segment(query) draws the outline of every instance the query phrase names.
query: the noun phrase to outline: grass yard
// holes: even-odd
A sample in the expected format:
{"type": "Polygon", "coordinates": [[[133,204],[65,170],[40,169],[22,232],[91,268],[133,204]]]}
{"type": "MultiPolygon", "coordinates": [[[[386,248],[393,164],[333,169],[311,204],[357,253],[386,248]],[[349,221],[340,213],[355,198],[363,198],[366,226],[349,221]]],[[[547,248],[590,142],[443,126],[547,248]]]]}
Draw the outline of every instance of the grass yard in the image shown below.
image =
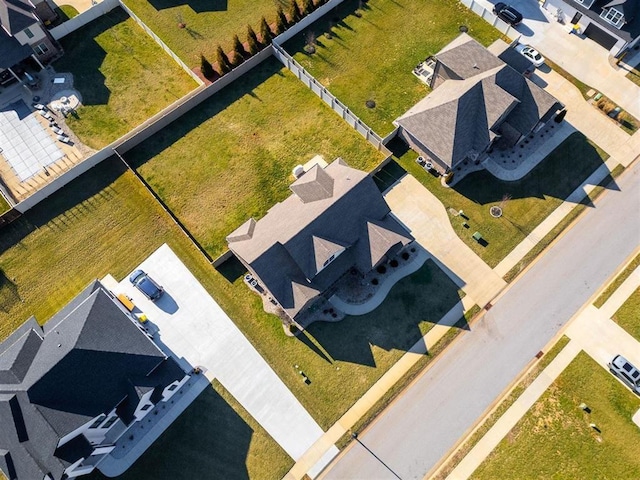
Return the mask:
{"type": "Polygon", "coordinates": [[[214,258],[228,249],[224,238],[250,217],[260,218],[276,203],[290,195],[291,171],[295,165],[305,163],[317,154],[322,154],[328,163],[340,155],[352,167],[370,170],[384,158],[380,153],[274,59],[269,60],[140,145],[125,156],[214,258]]]}
{"type": "Polygon", "coordinates": [[[626,301],[614,315],[613,320],[639,341],[640,341],[640,287],[634,291],[634,292],[626,301]]]}
{"type": "Polygon", "coordinates": [[[535,404],[471,477],[476,480],[502,478],[507,471],[511,478],[526,479],[546,479],[557,478],[588,479],[597,478],[626,479],[640,478],[640,430],[630,419],[640,407],[640,399],[582,351],[578,356],[535,404]],[[589,415],[578,407],[584,401],[593,411],[589,415]],[[590,423],[595,423],[602,433],[599,433],[590,427],[590,423]]]}
{"type": "Polygon", "coordinates": [[[83,104],[77,111],[78,118],[68,117],[67,123],[82,142],[95,149],[99,149],[110,143],[197,87],[196,82],[163,51],[121,8],[117,8],[60,40],[65,52],[64,56],[53,64],[57,72],[73,72],[75,88],[82,94],[83,104]]]}
{"type": "Polygon", "coordinates": [[[93,279],[111,273],[120,280],[163,243],[167,243],[245,334],[321,426],[327,429],[436,321],[460,299],[458,289],[444,273],[431,262],[393,288],[389,298],[373,313],[334,324],[318,324],[309,329],[308,335],[298,339],[285,336],[279,319],[263,312],[259,297],[251,293],[240,278],[231,284],[210,265],[155,202],[137,179],[118,162],[110,158],[57,192],[0,232],[0,339],[5,337],[33,313],[41,323],[46,321],[93,279]],[[299,365],[311,379],[310,386],[303,383],[294,365],[299,365]]]}
{"type": "MultiPolygon", "coordinates": [[[[127,472],[116,478],[120,480],[166,480],[215,478],[228,479],[276,480],[282,478],[294,463],[279,445],[274,442],[268,434],[244,409],[219,382],[214,381],[212,387],[204,391],[127,472]]],[[[108,479],[97,470],[86,480],[104,480],[108,479]]]]}
{"type": "Polygon", "coordinates": [[[125,4],[149,27],[161,38],[163,42],[187,64],[191,67],[199,65],[200,54],[204,54],[211,62],[215,62],[215,50],[218,43],[227,51],[231,50],[233,36],[237,34],[242,42],[246,41],[247,24],[251,25],[255,31],[259,34],[259,23],[263,15],[269,23],[275,22],[277,4],[281,4],[286,12],[288,0],[209,0],[193,0],[174,2],[163,0],[126,0],[125,4]],[[186,24],[185,28],[179,28],[178,23],[186,24]]]}
{"type": "Polygon", "coordinates": [[[498,180],[486,171],[479,171],[468,175],[452,188],[441,187],[440,179],[425,172],[415,161],[418,155],[399,140],[394,140],[389,146],[396,154],[398,164],[414,176],[439,198],[446,209],[463,210],[469,218],[470,229],[464,228],[460,217],[450,215],[452,226],[461,239],[490,266],[494,267],[537,226],[554,210],[595,170],[605,161],[606,155],[580,133],[576,132],[569,137],[526,176],[521,180],[510,182],[498,180]],[[499,204],[507,193],[512,197],[503,204],[503,217],[493,218],[489,211],[491,206],[499,204]],[[471,234],[478,230],[489,245],[483,246],[473,240],[471,234]]]}
{"type": "Polygon", "coordinates": [[[602,307],[604,304],[622,284],[633,272],[636,268],[640,266],[640,255],[639,253],[611,283],[602,293],[594,303],[594,305],[598,308],[602,307]]]}
{"type": "Polygon", "coordinates": [[[348,0],[336,10],[335,15],[329,15],[312,25],[310,29],[317,37],[316,54],[310,55],[304,52],[307,32],[302,33],[285,45],[285,49],[293,55],[296,60],[368,125],[383,136],[394,130],[391,122],[428,93],[429,89],[411,73],[413,68],[427,57],[436,53],[459,34],[459,25],[467,25],[469,34],[485,46],[490,44],[500,36],[499,32],[474,13],[455,0],[443,0],[435,2],[380,0],[370,0],[363,4],[361,18],[353,14],[360,2],[353,0],[348,0]],[[369,109],[364,105],[368,99],[376,102],[375,108],[369,109]],[[332,39],[324,35],[332,24],[332,39]]]}
{"type": "Polygon", "coordinates": [[[0,194],[0,215],[4,213],[9,210],[10,210],[10,206],[8,202],[6,200],[3,195],[0,194]]]}
{"type": "Polygon", "coordinates": [[[626,76],[626,78],[627,78],[637,85],[640,86],[640,63],[638,63],[632,69],[626,76]]]}

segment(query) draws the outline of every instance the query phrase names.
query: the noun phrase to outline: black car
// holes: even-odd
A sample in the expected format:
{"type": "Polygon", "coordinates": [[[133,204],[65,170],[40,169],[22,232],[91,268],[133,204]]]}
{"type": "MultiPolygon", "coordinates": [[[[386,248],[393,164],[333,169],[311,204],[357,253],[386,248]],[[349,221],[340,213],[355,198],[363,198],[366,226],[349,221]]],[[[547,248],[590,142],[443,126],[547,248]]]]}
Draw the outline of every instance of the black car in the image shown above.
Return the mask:
{"type": "Polygon", "coordinates": [[[162,296],[164,289],[154,281],[151,277],[141,270],[136,270],[129,277],[130,282],[148,298],[153,301],[157,300],[162,296]]]}
{"type": "Polygon", "coordinates": [[[493,13],[499,18],[512,26],[518,25],[522,21],[523,17],[521,13],[511,6],[501,2],[495,4],[493,9],[493,13]]]}

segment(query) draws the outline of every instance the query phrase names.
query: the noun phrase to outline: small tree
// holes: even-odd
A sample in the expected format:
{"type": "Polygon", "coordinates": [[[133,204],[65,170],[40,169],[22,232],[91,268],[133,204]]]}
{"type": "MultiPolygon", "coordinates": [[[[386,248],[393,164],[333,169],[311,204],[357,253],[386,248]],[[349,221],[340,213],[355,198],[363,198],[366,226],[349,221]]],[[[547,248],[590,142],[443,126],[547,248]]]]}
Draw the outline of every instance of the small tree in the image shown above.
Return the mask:
{"type": "Polygon", "coordinates": [[[260,47],[256,34],[251,25],[248,25],[247,30],[247,42],[250,54],[253,55],[259,51],[260,47]]]}
{"type": "Polygon", "coordinates": [[[215,72],[210,62],[206,59],[204,55],[201,54],[201,64],[200,69],[203,76],[207,79],[212,79],[215,73],[215,72]]]}
{"type": "Polygon", "coordinates": [[[302,0],[302,11],[304,15],[308,15],[309,14],[313,11],[314,7],[313,1],[311,0],[302,0]]]}
{"type": "Polygon", "coordinates": [[[283,11],[281,6],[278,6],[277,12],[276,15],[275,32],[273,32],[277,35],[285,31],[288,25],[287,19],[283,11]]]}
{"type": "Polygon", "coordinates": [[[296,0],[291,0],[288,13],[289,15],[289,20],[292,24],[297,22],[302,18],[302,14],[299,6],[296,0]]]}
{"type": "Polygon", "coordinates": [[[216,51],[216,55],[218,66],[219,71],[222,76],[232,70],[232,66],[226,54],[220,45],[218,45],[216,51]]]}
{"type": "Polygon", "coordinates": [[[261,41],[263,45],[267,45],[271,43],[273,36],[273,34],[264,16],[262,16],[260,24],[260,31],[261,41]]]}
{"type": "Polygon", "coordinates": [[[249,56],[249,54],[244,47],[238,36],[239,35],[234,35],[233,40],[233,44],[234,60],[234,64],[239,58],[238,64],[243,62],[245,58],[249,56]]]}

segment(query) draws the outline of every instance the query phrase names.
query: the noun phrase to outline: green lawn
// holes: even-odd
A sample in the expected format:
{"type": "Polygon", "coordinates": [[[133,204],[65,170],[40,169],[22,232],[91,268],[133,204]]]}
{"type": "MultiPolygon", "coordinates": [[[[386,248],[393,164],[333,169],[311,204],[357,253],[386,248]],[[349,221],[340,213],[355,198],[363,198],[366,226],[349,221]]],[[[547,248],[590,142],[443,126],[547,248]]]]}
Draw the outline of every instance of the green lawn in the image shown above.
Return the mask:
{"type": "Polygon", "coordinates": [[[371,0],[364,4],[361,18],[353,14],[359,3],[355,0],[347,0],[335,13],[316,23],[310,28],[318,37],[316,54],[308,55],[304,51],[306,32],[288,42],[285,47],[296,60],[367,124],[382,136],[394,129],[391,122],[427,94],[428,88],[412,74],[413,68],[427,57],[436,53],[459,34],[459,25],[467,25],[470,35],[484,45],[489,45],[501,35],[484,20],[455,0],[442,0],[437,2],[380,0],[371,0]],[[365,105],[366,100],[375,100],[376,108],[368,109],[365,105]],[[331,40],[322,34],[328,31],[330,21],[333,26],[331,40]]]}
{"type": "Polygon", "coordinates": [[[640,287],[634,291],[634,292],[614,315],[613,320],[615,321],[630,334],[640,341],[640,287]]]}
{"type": "Polygon", "coordinates": [[[57,72],[72,72],[74,76],[74,87],[82,94],[83,106],[77,109],[78,118],[68,117],[67,123],[83,142],[94,149],[98,149],[115,140],[196,87],[195,81],[164,52],[121,8],[117,8],[78,30],[64,37],[61,42],[66,54],[53,64],[57,72]]]}
{"type": "Polygon", "coordinates": [[[521,420],[473,475],[472,479],[487,479],[504,478],[507,471],[510,478],[527,479],[625,479],[640,478],[640,428],[632,422],[631,418],[640,407],[640,399],[588,356],[582,352],[568,367],[541,398],[521,420]],[[589,406],[591,414],[585,412],[578,407],[583,402],[589,406]],[[592,422],[600,429],[601,434],[589,426],[592,422]]]}
{"type": "Polygon", "coordinates": [[[479,171],[468,175],[452,188],[443,188],[439,179],[425,172],[415,161],[417,154],[409,149],[399,140],[394,140],[389,146],[396,154],[398,164],[414,176],[439,198],[445,207],[456,212],[462,209],[469,218],[470,229],[464,228],[460,217],[450,216],[452,226],[457,233],[489,266],[494,267],[537,226],[606,159],[606,155],[580,133],[576,132],[569,137],[526,176],[520,180],[511,182],[498,180],[486,171],[479,171]],[[503,204],[503,217],[493,218],[489,211],[491,206],[500,204],[506,194],[512,197],[503,204]],[[489,245],[483,246],[473,240],[470,235],[478,230],[489,245]]]}
{"type": "Polygon", "coordinates": [[[163,0],[127,0],[123,2],[175,53],[189,66],[199,65],[200,54],[204,54],[212,63],[215,59],[215,49],[218,44],[222,45],[226,52],[231,50],[233,36],[237,34],[241,40],[245,43],[248,23],[258,34],[260,20],[263,15],[269,23],[275,22],[277,4],[281,4],[286,12],[287,0],[209,0],[193,0],[178,2],[163,0]],[[178,23],[186,24],[185,28],[179,28],[178,23]]]}
{"type": "Polygon", "coordinates": [[[9,210],[10,210],[10,206],[8,202],[6,200],[3,195],[0,194],[0,215],[4,213],[9,210]]]}
{"type": "Polygon", "coordinates": [[[626,78],[630,79],[632,82],[639,86],[640,86],[640,63],[635,65],[632,69],[626,76],[626,78]]]}
{"type": "MultiPolygon", "coordinates": [[[[214,478],[233,479],[272,480],[281,479],[293,465],[293,461],[268,434],[218,382],[214,381],[212,388],[205,390],[126,473],[115,478],[119,480],[165,480],[214,478]]],[[[108,479],[97,470],[86,480],[104,480],[108,479]]]]}
{"type": "Polygon", "coordinates": [[[5,337],[33,313],[42,323],[70,300],[90,281],[110,273],[121,279],[163,243],[168,243],[189,269],[229,315],[323,428],[328,428],[436,321],[456,303],[460,296],[456,285],[431,262],[395,286],[382,306],[371,314],[345,319],[341,323],[312,325],[307,334],[295,339],[285,336],[279,318],[263,313],[261,300],[248,289],[240,278],[231,283],[214,270],[156,203],[130,172],[124,171],[122,164],[112,159],[104,162],[59,191],[0,232],[0,338],[5,337]],[[298,365],[311,379],[311,385],[304,384],[293,365],[298,365]]]}
{"type": "Polygon", "coordinates": [[[328,163],[340,155],[352,167],[370,170],[382,160],[383,156],[278,62],[270,59],[145,142],[125,156],[214,258],[227,249],[225,237],[252,216],[259,219],[273,205],[289,196],[292,168],[309,160],[316,154],[322,154],[328,163]]]}

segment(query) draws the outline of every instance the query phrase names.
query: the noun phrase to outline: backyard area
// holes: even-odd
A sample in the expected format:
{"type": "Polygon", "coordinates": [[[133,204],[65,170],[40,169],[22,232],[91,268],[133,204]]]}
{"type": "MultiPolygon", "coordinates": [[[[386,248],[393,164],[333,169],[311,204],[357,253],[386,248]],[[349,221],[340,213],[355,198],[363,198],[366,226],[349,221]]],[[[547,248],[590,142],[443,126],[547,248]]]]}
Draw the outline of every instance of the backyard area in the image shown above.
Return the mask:
{"type": "Polygon", "coordinates": [[[476,480],[500,478],[508,471],[513,478],[526,479],[577,478],[638,478],[640,474],[640,465],[637,460],[640,454],[640,430],[631,418],[640,407],[640,399],[582,351],[578,356],[534,405],[471,477],[476,480]],[[578,406],[584,402],[592,412],[587,413],[578,406]],[[590,424],[596,424],[597,430],[593,428],[590,424]]]}
{"type": "Polygon", "coordinates": [[[117,8],[63,38],[61,43],[65,51],[64,56],[53,64],[57,72],[71,72],[74,76],[74,86],[82,96],[82,106],[77,109],[77,117],[68,116],[66,122],[83,143],[95,149],[100,149],[140,124],[147,119],[197,87],[197,83],[143,31],[121,8],[117,8]]]}
{"type": "Polygon", "coordinates": [[[614,315],[613,320],[640,342],[640,287],[634,291],[634,292],[614,315]]]}
{"type": "Polygon", "coordinates": [[[193,0],[178,2],[172,2],[165,0],[127,0],[123,2],[175,53],[190,67],[199,65],[200,53],[213,61],[216,47],[219,43],[227,52],[231,50],[233,37],[236,33],[242,41],[246,41],[247,24],[251,25],[255,31],[259,33],[259,23],[263,15],[269,23],[274,23],[277,5],[281,5],[286,12],[288,0],[237,0],[230,2],[223,0],[206,1],[202,0],[193,0]]]}
{"type": "Polygon", "coordinates": [[[298,80],[275,59],[269,59],[251,72],[217,94],[125,155],[127,159],[141,174],[213,258],[227,250],[225,237],[251,217],[260,218],[276,203],[283,200],[291,193],[288,187],[293,180],[291,172],[296,165],[305,163],[319,153],[328,163],[340,156],[352,167],[369,171],[383,160],[383,156],[298,80]]]}
{"type": "Polygon", "coordinates": [[[528,174],[520,180],[509,182],[498,180],[485,170],[471,173],[451,188],[441,186],[440,179],[426,172],[415,161],[418,155],[399,140],[394,140],[389,146],[397,157],[397,165],[390,164],[389,168],[403,169],[412,174],[441,201],[447,210],[456,212],[463,210],[468,219],[469,228],[464,228],[462,217],[450,215],[452,226],[461,239],[490,266],[494,267],[594,171],[606,160],[606,155],[580,133],[576,132],[571,135],[528,174]],[[503,215],[499,218],[491,217],[490,207],[494,205],[502,205],[503,215]],[[476,242],[471,235],[478,230],[486,241],[486,246],[476,242]]]}
{"type": "Polygon", "coordinates": [[[456,0],[445,0],[437,2],[398,2],[391,0],[371,0],[367,2],[347,0],[331,14],[326,16],[286,44],[285,48],[296,60],[378,134],[383,136],[394,130],[391,122],[428,93],[429,89],[411,73],[413,68],[427,57],[434,54],[460,34],[460,26],[466,26],[470,35],[486,47],[499,37],[499,32],[456,0]],[[316,38],[316,53],[309,55],[304,49],[311,32],[316,38]],[[364,104],[370,100],[376,103],[374,108],[369,108],[364,104]],[[330,31],[330,38],[325,34],[330,31]]]}
{"type": "MultiPolygon", "coordinates": [[[[120,480],[168,480],[213,478],[236,479],[274,480],[282,478],[293,464],[293,460],[272,440],[268,434],[223,387],[219,382],[214,381],[211,388],[205,390],[126,473],[116,478],[120,480]]],[[[104,480],[108,479],[97,470],[86,480],[104,480]]]]}

